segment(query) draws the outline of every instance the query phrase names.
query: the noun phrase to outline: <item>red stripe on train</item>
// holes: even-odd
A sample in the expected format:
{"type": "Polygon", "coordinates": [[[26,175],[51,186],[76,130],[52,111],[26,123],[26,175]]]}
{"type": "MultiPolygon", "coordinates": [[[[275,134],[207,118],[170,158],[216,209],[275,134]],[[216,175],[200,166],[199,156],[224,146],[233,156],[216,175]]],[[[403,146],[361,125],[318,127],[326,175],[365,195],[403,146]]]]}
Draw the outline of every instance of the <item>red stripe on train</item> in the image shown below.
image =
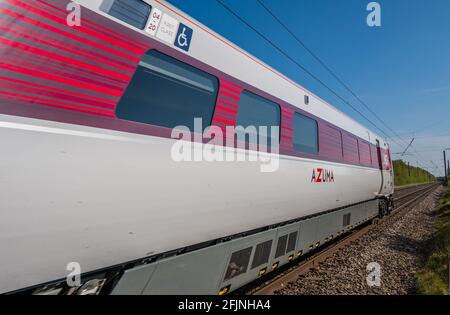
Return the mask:
{"type": "Polygon", "coordinates": [[[47,57],[53,60],[57,60],[66,63],[70,64],[96,72],[98,72],[120,79],[126,82],[132,77],[129,75],[125,75],[109,70],[87,63],[71,58],[67,57],[44,50],[36,47],[21,43],[2,38],[0,38],[0,43],[16,48],[18,48],[31,53],[47,57]]]}
{"type": "Polygon", "coordinates": [[[220,94],[231,98],[238,101],[240,100],[239,96],[237,96],[233,94],[223,90],[220,90],[219,93],[220,94]]]}
{"type": "Polygon", "coordinates": [[[88,84],[75,80],[66,78],[37,71],[15,66],[0,62],[1,67],[12,71],[21,73],[35,77],[38,77],[57,82],[69,85],[72,85],[86,89],[91,90],[98,91],[96,92],[112,95],[119,97],[122,95],[122,91],[110,90],[112,89],[101,88],[97,86],[92,84],[88,84]]]}
{"type": "MultiPolygon", "coordinates": [[[[122,34],[116,32],[110,29],[108,29],[84,17],[83,19],[83,23],[91,24],[92,26],[96,27],[101,30],[105,34],[110,34],[106,36],[112,36],[117,38],[120,40],[124,40],[131,43],[137,47],[142,49],[143,50],[147,50],[150,48],[145,45],[133,39],[122,34]]],[[[42,0],[34,0],[37,2],[41,3],[46,6],[62,13],[66,16],[67,13],[68,12],[47,2],[42,0]]]]}
{"type": "Polygon", "coordinates": [[[60,64],[56,64],[52,62],[47,62],[44,67],[39,64],[39,61],[44,61],[46,60],[31,60],[32,62],[27,62],[23,60],[17,60],[13,58],[9,58],[3,57],[2,60],[5,64],[13,65],[20,68],[24,68],[29,70],[41,72],[50,75],[55,75],[59,77],[72,79],[85,84],[89,84],[93,86],[108,90],[110,91],[119,92],[123,91],[125,87],[125,84],[121,84],[120,86],[108,84],[103,81],[97,81],[91,78],[87,75],[88,71],[83,71],[83,76],[78,75],[76,71],[80,72],[80,70],[71,66],[65,66],[60,64]],[[75,71],[65,71],[71,68],[75,71]]]}
{"type": "Polygon", "coordinates": [[[113,117],[115,116],[114,112],[99,109],[90,107],[81,106],[73,104],[46,99],[28,96],[20,94],[3,91],[0,91],[0,95],[5,95],[7,99],[17,100],[22,101],[32,102],[38,104],[60,108],[64,108],[77,111],[100,115],[109,117],[113,117]]]}
{"type": "Polygon", "coordinates": [[[14,91],[23,94],[25,97],[28,94],[35,94],[39,96],[45,96],[61,100],[65,100],[80,103],[84,103],[84,105],[89,105],[93,106],[107,109],[114,110],[116,106],[112,104],[107,104],[99,102],[95,102],[95,101],[74,96],[68,95],[65,93],[60,93],[48,91],[30,86],[28,83],[25,88],[23,85],[10,82],[2,82],[2,88],[6,88],[10,91],[14,91]]]}
{"type": "Polygon", "coordinates": [[[107,56],[96,54],[94,51],[86,50],[78,46],[71,45],[67,43],[52,37],[47,36],[43,34],[34,32],[29,29],[19,26],[14,23],[7,23],[0,18],[0,22],[2,22],[0,28],[2,30],[13,34],[33,41],[39,43],[64,51],[77,55],[81,57],[90,59],[104,64],[130,73],[134,73],[135,67],[126,64],[106,57],[107,56]]]}
{"type": "Polygon", "coordinates": [[[74,92],[69,90],[61,89],[55,87],[47,86],[27,81],[5,77],[0,76],[0,80],[4,80],[9,81],[27,86],[30,86],[38,88],[61,93],[75,96],[83,98],[87,98],[90,100],[96,101],[100,103],[108,104],[114,106],[115,106],[117,102],[116,99],[112,100],[107,99],[94,96],[89,94],[85,94],[74,92]]]}
{"type": "Polygon", "coordinates": [[[213,121],[218,122],[224,123],[225,125],[234,126],[235,124],[236,123],[230,120],[223,119],[216,117],[214,117],[213,121]]]}
{"type": "MultiPolygon", "coordinates": [[[[128,45],[125,43],[120,41],[114,40],[107,36],[102,35],[97,32],[87,29],[82,26],[76,28],[78,32],[80,32],[92,37],[94,37],[103,41],[108,42],[112,44],[125,50],[130,51],[138,56],[142,55],[145,51],[141,49],[128,45]]],[[[65,26],[67,26],[67,22],[65,18],[59,18],[46,12],[39,9],[35,6],[23,2],[18,0],[9,0],[7,1],[16,6],[38,15],[45,18],[45,19],[53,21],[65,26]]]]}
{"type": "Polygon", "coordinates": [[[238,113],[237,110],[234,110],[220,105],[216,105],[216,109],[217,109],[229,112],[230,113],[236,115],[238,113]]]}
{"type": "Polygon", "coordinates": [[[53,32],[61,35],[81,42],[94,47],[110,53],[127,59],[137,63],[141,60],[140,59],[121,52],[107,47],[99,44],[90,40],[85,39],[79,36],[57,29],[57,28],[34,19],[32,19],[23,15],[7,9],[0,8],[0,13],[6,14],[15,18],[23,20],[23,21],[37,26],[41,28],[46,29],[53,32]]]}

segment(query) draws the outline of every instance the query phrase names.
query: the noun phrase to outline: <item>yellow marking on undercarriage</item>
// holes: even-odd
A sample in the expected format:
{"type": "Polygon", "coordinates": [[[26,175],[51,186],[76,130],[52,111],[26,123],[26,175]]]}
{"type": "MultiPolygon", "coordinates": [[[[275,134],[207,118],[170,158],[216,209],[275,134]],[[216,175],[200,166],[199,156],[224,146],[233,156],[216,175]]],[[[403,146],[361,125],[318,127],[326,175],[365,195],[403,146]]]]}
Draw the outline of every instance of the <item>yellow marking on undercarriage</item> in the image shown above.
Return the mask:
{"type": "Polygon", "coordinates": [[[222,288],[218,293],[218,295],[226,295],[229,291],[230,290],[230,286],[229,286],[222,288]]]}

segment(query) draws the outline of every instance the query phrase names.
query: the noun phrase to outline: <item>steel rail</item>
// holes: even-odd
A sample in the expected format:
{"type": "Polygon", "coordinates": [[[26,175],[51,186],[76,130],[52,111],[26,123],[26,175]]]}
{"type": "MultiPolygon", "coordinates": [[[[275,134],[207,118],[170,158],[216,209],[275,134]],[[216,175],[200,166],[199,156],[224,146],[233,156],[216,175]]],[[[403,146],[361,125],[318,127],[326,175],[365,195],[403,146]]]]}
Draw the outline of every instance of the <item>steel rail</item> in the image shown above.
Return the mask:
{"type": "Polygon", "coordinates": [[[314,268],[341,249],[355,241],[362,236],[367,233],[380,224],[385,224],[406,213],[409,206],[415,203],[419,200],[427,196],[434,191],[440,184],[431,184],[410,193],[394,199],[394,202],[402,200],[406,201],[395,208],[391,215],[380,219],[374,219],[372,224],[362,226],[358,229],[352,231],[347,235],[319,251],[298,264],[287,270],[282,274],[277,276],[267,283],[247,294],[258,295],[272,295],[278,290],[282,289],[289,283],[295,281],[298,277],[307,273],[310,269],[314,268]]]}

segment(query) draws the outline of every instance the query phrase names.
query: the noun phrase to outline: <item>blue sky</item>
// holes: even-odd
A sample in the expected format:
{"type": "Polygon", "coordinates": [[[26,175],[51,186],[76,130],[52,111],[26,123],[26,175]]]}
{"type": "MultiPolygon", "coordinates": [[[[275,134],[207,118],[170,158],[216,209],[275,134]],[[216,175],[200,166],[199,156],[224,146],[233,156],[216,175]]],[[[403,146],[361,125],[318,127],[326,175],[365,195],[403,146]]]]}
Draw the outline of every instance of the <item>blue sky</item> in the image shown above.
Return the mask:
{"type": "MultiPolygon", "coordinates": [[[[381,6],[382,27],[369,28],[366,22],[368,0],[261,0],[268,7],[358,95],[379,116],[405,140],[395,140],[404,146],[415,136],[414,149],[408,152],[416,154],[404,156],[404,160],[409,160],[414,166],[417,162],[426,167],[433,167],[432,161],[441,168],[435,174],[443,174],[442,148],[450,148],[450,18],[450,0],[390,0],[378,1],[381,6]]],[[[256,33],[229,13],[215,0],[170,0],[168,1],[204,24],[318,95],[376,132],[380,133],[359,115],[278,52],[256,33]]],[[[386,128],[359,103],[332,77],[254,0],[222,0],[247,21],[340,94],[390,135],[391,131],[386,128]]],[[[391,141],[392,153],[403,151],[402,147],[391,141]]]]}

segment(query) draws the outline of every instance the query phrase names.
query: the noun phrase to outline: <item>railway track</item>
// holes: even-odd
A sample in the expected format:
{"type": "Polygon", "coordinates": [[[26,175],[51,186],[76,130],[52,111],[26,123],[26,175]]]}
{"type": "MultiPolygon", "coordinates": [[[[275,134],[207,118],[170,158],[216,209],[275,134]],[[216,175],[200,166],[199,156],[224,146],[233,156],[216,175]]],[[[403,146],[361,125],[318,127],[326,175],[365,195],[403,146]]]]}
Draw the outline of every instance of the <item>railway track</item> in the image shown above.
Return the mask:
{"type": "Polygon", "coordinates": [[[430,185],[431,184],[425,183],[427,184],[410,185],[402,187],[396,187],[395,189],[394,196],[395,198],[399,198],[412,192],[417,191],[417,189],[423,188],[430,185]]]}
{"type": "Polygon", "coordinates": [[[298,277],[307,273],[329,257],[370,231],[375,227],[382,224],[386,225],[400,217],[408,211],[412,205],[423,199],[438,188],[440,184],[434,183],[433,184],[413,186],[398,190],[394,194],[394,198],[395,208],[392,214],[381,219],[374,219],[371,225],[370,223],[361,226],[336,240],[325,247],[311,253],[305,257],[298,263],[294,265],[289,265],[285,266],[266,278],[262,278],[254,283],[250,284],[236,292],[238,294],[263,295],[273,295],[275,291],[282,289],[289,283],[295,281],[298,277]]]}

